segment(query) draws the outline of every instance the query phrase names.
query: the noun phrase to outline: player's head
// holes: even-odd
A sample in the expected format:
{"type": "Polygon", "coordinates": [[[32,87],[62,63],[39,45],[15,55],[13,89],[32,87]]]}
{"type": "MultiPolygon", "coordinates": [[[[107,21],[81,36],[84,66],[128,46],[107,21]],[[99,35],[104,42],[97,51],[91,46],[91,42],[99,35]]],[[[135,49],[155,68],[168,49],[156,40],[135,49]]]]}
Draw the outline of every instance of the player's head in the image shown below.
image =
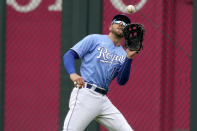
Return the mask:
{"type": "Polygon", "coordinates": [[[117,14],[119,15],[115,15],[112,20],[112,23],[116,23],[117,24],[122,22],[123,26],[125,26],[131,23],[130,19],[128,19],[130,18],[123,14],[117,14]]]}
{"type": "Polygon", "coordinates": [[[122,38],[123,36],[123,31],[122,31],[126,25],[130,24],[132,22],[130,20],[126,15],[122,14],[117,14],[119,15],[115,15],[112,20],[111,26],[109,28],[110,33],[118,37],[122,38]]]}

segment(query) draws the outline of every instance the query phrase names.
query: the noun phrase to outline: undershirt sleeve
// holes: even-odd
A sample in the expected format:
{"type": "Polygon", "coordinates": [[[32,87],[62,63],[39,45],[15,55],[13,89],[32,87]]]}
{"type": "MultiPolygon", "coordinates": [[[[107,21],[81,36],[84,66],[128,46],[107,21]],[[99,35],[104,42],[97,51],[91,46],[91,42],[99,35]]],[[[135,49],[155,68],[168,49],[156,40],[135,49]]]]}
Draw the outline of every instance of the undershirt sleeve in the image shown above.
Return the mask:
{"type": "Polygon", "coordinates": [[[70,49],[70,50],[66,52],[64,56],[63,55],[64,66],[66,70],[69,75],[73,73],[76,73],[75,66],[75,60],[80,58],[79,57],[79,56],[74,50],[70,49]]]}
{"type": "Polygon", "coordinates": [[[129,79],[131,66],[132,62],[132,59],[128,59],[127,56],[124,62],[121,66],[118,73],[117,77],[117,81],[119,85],[123,85],[126,84],[126,83],[129,79]]]}

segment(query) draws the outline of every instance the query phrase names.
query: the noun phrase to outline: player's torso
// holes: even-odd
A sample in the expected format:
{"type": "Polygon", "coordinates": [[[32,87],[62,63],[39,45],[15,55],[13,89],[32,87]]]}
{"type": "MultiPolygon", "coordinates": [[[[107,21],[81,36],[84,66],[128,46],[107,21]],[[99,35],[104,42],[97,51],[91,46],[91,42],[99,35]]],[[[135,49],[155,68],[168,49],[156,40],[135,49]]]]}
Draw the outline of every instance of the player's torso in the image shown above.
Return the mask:
{"type": "Polygon", "coordinates": [[[119,47],[115,46],[113,42],[111,41],[107,35],[99,35],[96,37],[98,37],[94,43],[95,44],[93,50],[92,50],[86,54],[82,60],[81,71],[82,76],[87,82],[95,84],[101,87],[108,88],[108,87],[110,83],[117,75],[119,69],[121,65],[124,61],[125,59],[126,53],[122,47],[120,45],[119,47]]]}

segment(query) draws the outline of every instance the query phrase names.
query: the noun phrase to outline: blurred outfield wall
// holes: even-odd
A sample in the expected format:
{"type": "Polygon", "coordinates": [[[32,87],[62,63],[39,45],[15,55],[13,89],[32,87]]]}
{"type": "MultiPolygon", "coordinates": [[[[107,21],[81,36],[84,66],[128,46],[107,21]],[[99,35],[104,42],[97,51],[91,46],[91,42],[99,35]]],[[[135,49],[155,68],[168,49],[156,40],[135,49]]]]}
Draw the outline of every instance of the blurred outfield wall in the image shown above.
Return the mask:
{"type": "MultiPolygon", "coordinates": [[[[5,49],[5,58],[2,54],[2,62],[5,59],[5,65],[1,64],[4,69],[4,77],[1,79],[4,84],[4,96],[4,131],[17,130],[49,130],[53,131],[60,130],[66,113],[68,109],[67,105],[72,84],[68,79],[62,64],[62,56],[70,47],[87,34],[94,33],[108,33],[108,28],[114,15],[122,12],[118,1],[108,0],[104,0],[95,4],[89,0],[82,1],[76,0],[63,2],[60,0],[32,0],[28,1],[16,0],[7,0],[6,12],[5,49]]],[[[151,0],[147,0],[141,8],[134,14],[127,14],[133,22],[144,24],[146,31],[144,43],[144,50],[134,59],[131,71],[131,76],[129,81],[125,86],[121,87],[114,81],[110,87],[109,97],[112,101],[125,116],[135,131],[186,131],[190,130],[190,105],[191,101],[190,97],[191,81],[192,44],[193,0],[172,1],[164,0],[157,1],[151,0]]],[[[123,0],[122,7],[131,3],[137,5],[143,1],[137,0],[133,1],[123,0]]],[[[86,130],[99,130],[98,125],[93,122],[92,127],[86,130]]],[[[105,129],[101,126],[100,130],[105,131],[105,129]]],[[[80,63],[76,63],[78,69],[80,63]]]]}
{"type": "MultiPolygon", "coordinates": [[[[112,0],[104,0],[103,12],[103,33],[108,33],[108,27],[114,14],[120,13],[125,9],[120,8],[132,3],[138,7],[138,11],[133,14],[127,14],[133,23],[140,23],[144,24],[146,30],[144,44],[144,50],[136,57],[134,59],[131,71],[130,81],[123,87],[118,86],[116,82],[112,83],[111,88],[110,97],[114,103],[124,114],[135,131],[167,131],[190,130],[190,101],[191,77],[192,45],[193,1],[191,0],[183,0],[179,1],[175,0],[171,1],[167,0],[161,0],[157,1],[153,0],[139,0],[133,1],[123,0],[123,3],[112,0]]],[[[105,131],[105,129],[101,130],[105,131]]]]}

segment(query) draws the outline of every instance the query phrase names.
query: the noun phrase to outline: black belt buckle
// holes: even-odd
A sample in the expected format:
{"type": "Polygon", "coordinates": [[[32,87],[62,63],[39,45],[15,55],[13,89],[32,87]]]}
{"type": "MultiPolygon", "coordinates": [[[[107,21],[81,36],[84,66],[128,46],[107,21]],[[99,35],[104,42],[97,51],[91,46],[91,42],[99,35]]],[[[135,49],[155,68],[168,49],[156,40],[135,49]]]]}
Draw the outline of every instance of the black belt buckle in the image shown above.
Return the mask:
{"type": "Polygon", "coordinates": [[[101,88],[96,88],[95,91],[104,95],[108,94],[107,93],[107,91],[105,90],[99,89],[101,88]]]}
{"type": "MultiPolygon", "coordinates": [[[[94,91],[95,91],[101,94],[106,95],[107,93],[107,91],[99,88],[97,86],[94,91]]],[[[86,87],[90,89],[92,88],[92,85],[91,85],[87,83],[86,87]]]]}

